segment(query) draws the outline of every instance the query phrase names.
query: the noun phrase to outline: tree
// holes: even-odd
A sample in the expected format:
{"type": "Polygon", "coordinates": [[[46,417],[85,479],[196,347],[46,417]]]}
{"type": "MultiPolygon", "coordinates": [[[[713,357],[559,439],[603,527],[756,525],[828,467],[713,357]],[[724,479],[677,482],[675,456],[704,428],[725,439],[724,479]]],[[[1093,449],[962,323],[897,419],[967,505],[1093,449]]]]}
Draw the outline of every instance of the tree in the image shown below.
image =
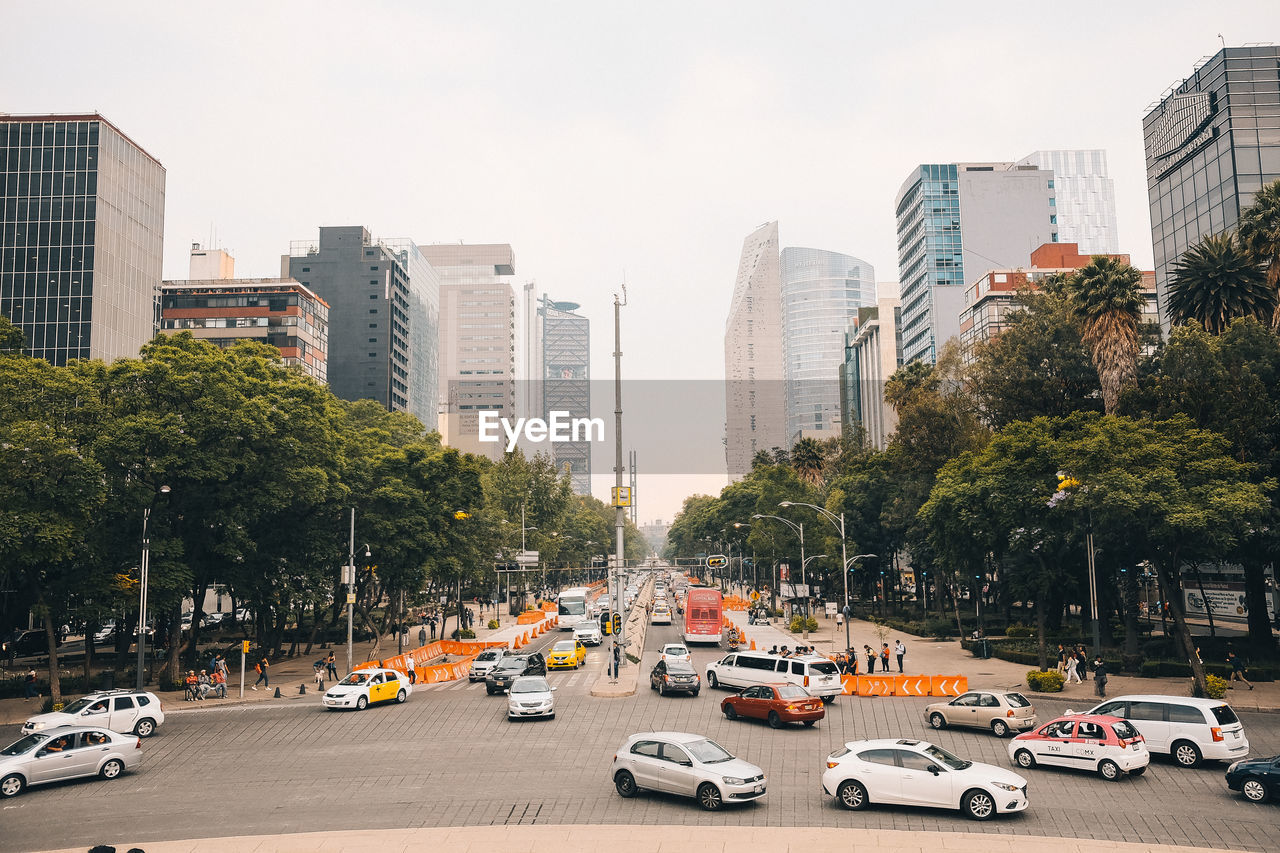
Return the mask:
{"type": "Polygon", "coordinates": [[[821,488],[823,481],[824,453],[821,444],[815,439],[811,437],[801,437],[793,445],[790,452],[790,463],[799,478],[812,488],[821,488]]]}
{"type": "Polygon", "coordinates": [[[16,326],[4,315],[0,315],[0,354],[15,355],[22,355],[25,349],[25,335],[20,327],[16,326]]]}
{"type": "Polygon", "coordinates": [[[1234,233],[1209,234],[1198,244],[1187,250],[1175,264],[1167,294],[1169,319],[1174,324],[1195,323],[1212,334],[1221,334],[1234,318],[1246,316],[1269,322],[1276,308],[1277,292],[1274,286],[1268,286],[1265,274],[1254,255],[1248,252],[1234,233]]]}
{"type": "Polygon", "coordinates": [[[1070,312],[1080,327],[1083,341],[1091,350],[1092,359],[1099,376],[1105,411],[1114,414],[1122,391],[1135,382],[1139,349],[1138,329],[1144,300],[1140,290],[1141,272],[1130,265],[1107,256],[1095,256],[1090,263],[1071,276],[1066,285],[1070,312]]]}
{"type": "MultiPolygon", "coordinates": [[[[1242,242],[1258,264],[1267,266],[1267,282],[1272,291],[1280,293],[1280,181],[1276,181],[1262,188],[1255,196],[1253,203],[1242,211],[1237,227],[1242,242]]],[[[1277,298],[1271,322],[1271,329],[1280,333],[1280,298],[1277,298]]]]}

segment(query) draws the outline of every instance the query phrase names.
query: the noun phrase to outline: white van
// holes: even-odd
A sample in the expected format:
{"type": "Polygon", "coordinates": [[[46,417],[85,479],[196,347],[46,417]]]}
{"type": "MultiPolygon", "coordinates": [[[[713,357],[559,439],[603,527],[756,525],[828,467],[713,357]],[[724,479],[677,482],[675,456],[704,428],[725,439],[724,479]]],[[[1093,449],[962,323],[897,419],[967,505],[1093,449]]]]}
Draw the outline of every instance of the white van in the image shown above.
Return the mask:
{"type": "Polygon", "coordinates": [[[1084,713],[1119,717],[1129,720],[1143,737],[1150,752],[1171,754],[1176,762],[1182,767],[1196,767],[1204,760],[1234,760],[1248,756],[1249,745],[1241,723],[1231,707],[1221,700],[1161,695],[1129,695],[1106,700],[1084,713]]]}
{"type": "Polygon", "coordinates": [[[748,652],[729,653],[720,660],[709,665],[707,669],[707,682],[712,689],[720,685],[743,688],[759,684],[784,682],[803,687],[811,694],[827,700],[842,693],[843,687],[838,667],[833,661],[818,655],[807,655],[787,658],[762,652],[748,652]]]}

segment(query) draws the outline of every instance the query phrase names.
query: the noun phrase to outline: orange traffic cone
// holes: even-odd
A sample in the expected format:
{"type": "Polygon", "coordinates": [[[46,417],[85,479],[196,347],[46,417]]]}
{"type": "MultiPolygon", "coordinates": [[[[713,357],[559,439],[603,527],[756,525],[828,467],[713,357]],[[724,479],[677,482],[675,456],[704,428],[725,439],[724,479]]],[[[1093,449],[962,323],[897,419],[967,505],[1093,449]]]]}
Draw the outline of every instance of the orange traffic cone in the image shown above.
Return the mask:
{"type": "Polygon", "coordinates": [[[516,636],[513,641],[512,646],[513,651],[521,649],[522,645],[520,636],[516,636]]]}
{"type": "Polygon", "coordinates": [[[751,639],[749,649],[752,650],[756,650],[756,645],[753,639],[752,641],[751,639]]]}

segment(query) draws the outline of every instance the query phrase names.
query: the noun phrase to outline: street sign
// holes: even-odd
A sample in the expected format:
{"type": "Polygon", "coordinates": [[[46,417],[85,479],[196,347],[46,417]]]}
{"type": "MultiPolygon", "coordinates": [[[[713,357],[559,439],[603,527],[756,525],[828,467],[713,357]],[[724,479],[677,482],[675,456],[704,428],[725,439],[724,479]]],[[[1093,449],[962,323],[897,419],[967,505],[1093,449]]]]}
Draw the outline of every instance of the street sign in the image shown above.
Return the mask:
{"type": "Polygon", "coordinates": [[[616,486],[611,488],[611,506],[616,508],[619,507],[630,507],[632,502],[632,492],[630,487],[620,487],[616,486]]]}
{"type": "Polygon", "coordinates": [[[708,568],[724,568],[728,563],[727,558],[723,555],[712,555],[707,558],[707,564],[708,568]]]}
{"type": "Polygon", "coordinates": [[[781,564],[779,568],[779,575],[781,581],[789,581],[789,564],[781,564]]]}
{"type": "Polygon", "coordinates": [[[539,562],[539,551],[524,550],[517,554],[517,563],[523,566],[536,566],[539,562]]]}
{"type": "Polygon", "coordinates": [[[759,600],[760,596],[758,592],[753,591],[750,596],[751,602],[756,602],[759,600]]]}
{"type": "Polygon", "coordinates": [[[346,600],[346,604],[354,604],[356,599],[355,593],[347,593],[346,600]]]}
{"type": "Polygon", "coordinates": [[[242,654],[249,654],[251,641],[245,639],[242,643],[242,654]]]}

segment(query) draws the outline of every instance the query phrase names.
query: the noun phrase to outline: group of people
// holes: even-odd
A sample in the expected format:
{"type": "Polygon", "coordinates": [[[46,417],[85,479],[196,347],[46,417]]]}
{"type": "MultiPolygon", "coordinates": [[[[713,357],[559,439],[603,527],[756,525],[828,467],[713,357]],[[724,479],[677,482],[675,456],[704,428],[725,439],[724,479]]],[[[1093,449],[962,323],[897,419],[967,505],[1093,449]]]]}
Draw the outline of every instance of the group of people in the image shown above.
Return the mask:
{"type": "MultiPolygon", "coordinates": [[[[890,672],[890,659],[891,655],[896,657],[898,673],[903,675],[906,647],[901,639],[896,639],[892,652],[888,643],[882,643],[882,647],[878,652],[868,644],[864,644],[863,650],[866,660],[867,674],[872,674],[876,672],[877,657],[882,665],[880,671],[886,673],[890,672]]],[[[853,656],[853,649],[848,649],[848,656],[853,656]]]]}
{"type": "Polygon", "coordinates": [[[777,655],[784,658],[791,657],[797,657],[814,653],[814,646],[797,645],[795,649],[791,650],[785,645],[781,646],[781,649],[775,645],[769,650],[769,654],[777,655]]]}
{"type": "Polygon", "coordinates": [[[224,654],[219,653],[210,658],[209,667],[201,670],[198,677],[194,670],[189,670],[184,682],[185,688],[184,701],[201,701],[212,695],[216,698],[226,698],[227,692],[227,680],[229,671],[224,654]]]}
{"type": "MultiPolygon", "coordinates": [[[[1064,684],[1081,683],[1089,675],[1090,663],[1083,645],[1078,645],[1073,649],[1067,649],[1063,644],[1059,644],[1057,670],[1065,675],[1064,684]]],[[[1098,697],[1105,697],[1108,677],[1107,665],[1100,654],[1095,656],[1092,663],[1093,677],[1095,684],[1095,692],[1098,697]]]]}

